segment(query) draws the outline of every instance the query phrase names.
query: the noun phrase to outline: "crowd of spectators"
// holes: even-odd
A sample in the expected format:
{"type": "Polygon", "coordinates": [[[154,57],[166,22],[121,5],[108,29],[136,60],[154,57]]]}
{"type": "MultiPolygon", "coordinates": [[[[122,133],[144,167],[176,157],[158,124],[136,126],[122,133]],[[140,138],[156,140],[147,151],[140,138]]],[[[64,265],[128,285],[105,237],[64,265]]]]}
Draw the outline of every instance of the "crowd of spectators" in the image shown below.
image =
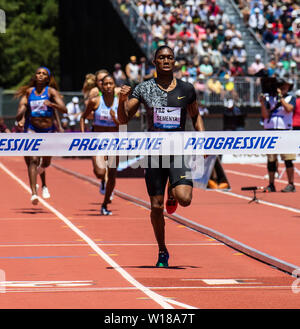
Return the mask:
{"type": "Polygon", "coordinates": [[[300,71],[300,5],[298,1],[292,0],[282,0],[278,1],[268,0],[235,0],[242,13],[244,20],[244,22],[256,32],[258,38],[263,42],[272,58],[278,63],[281,63],[285,70],[287,71],[291,68],[300,71]]]}
{"type": "MultiPolygon", "coordinates": [[[[278,76],[282,78],[296,78],[300,69],[300,33],[296,26],[300,18],[300,6],[293,0],[280,0],[282,3],[265,0],[235,0],[243,15],[245,23],[254,30],[270,52],[269,60],[265,63],[259,54],[253,62],[247,63],[247,53],[241,33],[222,10],[215,0],[133,0],[136,5],[139,15],[151,26],[152,42],[152,53],[162,44],[166,44],[173,48],[176,56],[177,76],[194,84],[199,92],[203,86],[203,80],[208,93],[218,91],[222,98],[226,93],[235,91],[230,90],[232,83],[242,77],[245,81],[248,77],[255,76],[262,69],[267,70],[269,76],[278,76]]],[[[124,11],[128,0],[118,0],[124,11]]],[[[236,92],[229,97],[238,97],[236,92]]]]}

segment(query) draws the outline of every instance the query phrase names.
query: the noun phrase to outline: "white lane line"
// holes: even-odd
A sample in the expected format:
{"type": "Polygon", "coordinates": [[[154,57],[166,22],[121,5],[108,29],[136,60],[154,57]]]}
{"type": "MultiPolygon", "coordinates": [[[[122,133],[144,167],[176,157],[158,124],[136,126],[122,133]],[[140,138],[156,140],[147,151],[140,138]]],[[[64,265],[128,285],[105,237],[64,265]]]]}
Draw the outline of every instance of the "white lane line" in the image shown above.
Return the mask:
{"type": "MultiPolygon", "coordinates": [[[[85,244],[75,244],[69,244],[21,244],[17,244],[11,245],[13,244],[4,245],[0,245],[0,249],[2,246],[3,248],[8,247],[85,247],[89,245],[85,244]]],[[[98,246],[104,246],[102,247],[109,246],[157,246],[156,244],[148,243],[150,244],[143,243],[145,244],[129,243],[125,244],[115,243],[97,243],[98,246]]],[[[181,244],[174,244],[170,243],[167,245],[174,246],[187,246],[185,247],[192,246],[224,246],[224,244],[222,243],[201,243],[181,244]]]]}
{"type": "MultiPolygon", "coordinates": [[[[263,204],[269,206],[270,206],[284,210],[285,210],[296,213],[300,213],[300,209],[295,208],[270,202],[262,200],[259,200],[259,204],[263,204]]],[[[252,200],[252,198],[242,195],[228,191],[215,190],[215,192],[221,193],[227,195],[246,200],[252,200]]]]}
{"type": "MultiPolygon", "coordinates": [[[[262,200],[259,200],[259,203],[262,204],[289,211],[296,213],[300,213],[300,209],[279,204],[266,201],[262,200]]],[[[232,196],[235,197],[247,200],[252,200],[252,198],[242,195],[228,191],[216,190],[214,191],[232,196]]],[[[230,170],[226,169],[226,172],[233,174],[254,178],[263,179],[263,177],[262,176],[252,175],[248,173],[245,173],[237,171],[230,170]]],[[[286,183],[285,181],[279,180],[277,181],[281,182],[286,183]]],[[[300,186],[300,184],[295,183],[296,186],[296,184],[300,186]]]]}
{"type": "MultiPolygon", "coordinates": [[[[225,169],[227,174],[228,173],[229,173],[241,176],[253,178],[258,179],[265,180],[264,177],[264,176],[255,175],[248,173],[241,172],[229,169],[225,169]]],[[[287,182],[287,181],[279,179],[276,179],[276,182],[282,183],[286,184],[287,182]]],[[[300,186],[300,183],[298,183],[294,182],[294,185],[299,186],[300,186]]]]}
{"type": "MultiPolygon", "coordinates": [[[[108,291],[112,292],[127,291],[135,291],[139,290],[135,287],[94,287],[90,288],[86,287],[52,287],[54,288],[46,287],[38,287],[34,288],[30,287],[26,288],[18,288],[6,287],[6,293],[32,293],[55,292],[95,292],[108,291]]],[[[245,290],[266,290],[292,290],[292,284],[290,285],[255,285],[251,286],[247,285],[217,286],[173,286],[169,287],[165,286],[147,287],[148,289],[155,290],[165,290],[169,291],[174,290],[234,290],[238,289],[245,290]]],[[[171,302],[183,305],[188,305],[166,298],[171,304],[171,302]]],[[[195,308],[191,306],[187,308],[195,308]]]]}
{"type": "MultiPolygon", "coordinates": [[[[152,291],[133,278],[130,274],[121,267],[111,258],[90,238],[79,229],[69,220],[62,214],[44,200],[39,197],[39,202],[52,212],[67,225],[74,232],[84,240],[93,250],[121,275],[125,279],[165,309],[174,309],[174,307],[165,301],[164,297],[152,291]]],[[[31,195],[31,189],[20,179],[16,176],[5,166],[0,162],[0,168],[8,174],[12,178],[18,183],[31,195]]],[[[189,309],[189,304],[185,306],[189,309]]]]}

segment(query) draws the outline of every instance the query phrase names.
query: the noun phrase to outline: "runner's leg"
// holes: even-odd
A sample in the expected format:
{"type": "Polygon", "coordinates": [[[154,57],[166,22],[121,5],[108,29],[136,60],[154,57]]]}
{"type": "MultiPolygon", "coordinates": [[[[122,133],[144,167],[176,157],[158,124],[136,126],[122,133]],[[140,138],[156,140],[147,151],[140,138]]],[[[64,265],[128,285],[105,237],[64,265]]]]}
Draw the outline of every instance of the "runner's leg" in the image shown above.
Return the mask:
{"type": "Polygon", "coordinates": [[[158,245],[159,251],[167,251],[166,245],[165,242],[165,222],[163,213],[164,207],[164,196],[162,195],[157,195],[155,196],[150,196],[151,208],[150,219],[151,217],[151,222],[154,232],[158,245]]]}

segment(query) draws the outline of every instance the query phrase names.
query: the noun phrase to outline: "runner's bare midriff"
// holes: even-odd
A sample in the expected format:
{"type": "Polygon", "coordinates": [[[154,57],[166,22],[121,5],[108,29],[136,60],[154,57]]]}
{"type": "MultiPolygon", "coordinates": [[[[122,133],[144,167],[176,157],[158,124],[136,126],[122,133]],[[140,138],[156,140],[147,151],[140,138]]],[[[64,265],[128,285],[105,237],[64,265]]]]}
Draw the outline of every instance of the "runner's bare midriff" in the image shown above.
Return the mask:
{"type": "Polygon", "coordinates": [[[31,117],[30,122],[33,126],[42,129],[47,129],[52,127],[53,125],[53,118],[43,117],[31,117]]]}

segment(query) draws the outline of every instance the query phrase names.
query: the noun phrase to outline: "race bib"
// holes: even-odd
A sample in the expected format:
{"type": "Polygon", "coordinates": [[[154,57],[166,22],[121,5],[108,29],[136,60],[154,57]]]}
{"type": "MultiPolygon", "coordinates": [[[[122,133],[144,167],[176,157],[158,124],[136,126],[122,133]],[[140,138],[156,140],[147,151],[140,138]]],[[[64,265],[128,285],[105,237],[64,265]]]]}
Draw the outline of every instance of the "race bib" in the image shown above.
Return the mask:
{"type": "Polygon", "coordinates": [[[45,100],[32,100],[34,101],[30,101],[31,113],[32,116],[35,117],[49,117],[53,114],[52,113],[51,109],[47,107],[44,103],[45,100]]]}
{"type": "MultiPolygon", "coordinates": [[[[99,121],[101,125],[108,126],[115,126],[115,124],[110,114],[110,109],[101,109],[101,111],[99,115],[98,116],[96,115],[95,119],[99,121]]],[[[117,117],[117,114],[116,115],[117,117]]]]}
{"type": "Polygon", "coordinates": [[[44,104],[44,100],[35,100],[30,102],[30,106],[33,114],[35,112],[47,111],[47,106],[44,104]]]}
{"type": "Polygon", "coordinates": [[[154,108],[153,111],[153,118],[154,128],[165,129],[175,129],[180,127],[181,115],[181,108],[179,107],[160,107],[158,108],[154,108]]]}

